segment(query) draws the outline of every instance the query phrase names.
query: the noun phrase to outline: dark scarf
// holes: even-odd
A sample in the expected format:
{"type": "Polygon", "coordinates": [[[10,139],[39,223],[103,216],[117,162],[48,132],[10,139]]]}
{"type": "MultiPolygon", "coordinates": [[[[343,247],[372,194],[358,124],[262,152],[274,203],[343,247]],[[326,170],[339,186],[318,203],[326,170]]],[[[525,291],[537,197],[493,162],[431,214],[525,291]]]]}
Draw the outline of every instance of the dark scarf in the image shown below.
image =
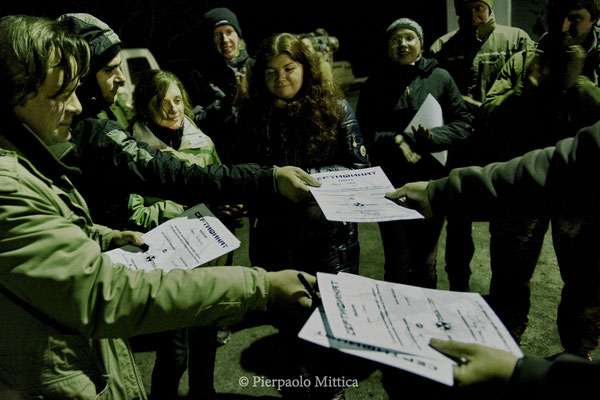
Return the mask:
{"type": "Polygon", "coordinates": [[[180,149],[183,132],[184,124],[182,123],[181,127],[177,129],[172,129],[159,126],[155,123],[152,122],[147,125],[154,135],[163,142],[170,147],[176,150],[180,149]]]}

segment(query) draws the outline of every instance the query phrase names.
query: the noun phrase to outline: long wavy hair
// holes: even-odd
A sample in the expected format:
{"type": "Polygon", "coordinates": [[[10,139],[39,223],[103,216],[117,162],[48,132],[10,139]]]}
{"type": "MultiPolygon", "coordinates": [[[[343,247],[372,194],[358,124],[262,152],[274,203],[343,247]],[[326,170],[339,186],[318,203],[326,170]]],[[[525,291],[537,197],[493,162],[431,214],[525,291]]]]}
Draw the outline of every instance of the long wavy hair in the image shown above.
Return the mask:
{"type": "Polygon", "coordinates": [[[320,159],[331,152],[337,141],[337,129],[342,110],[339,102],[343,97],[343,93],[327,73],[324,65],[325,61],[317,54],[313,52],[294,35],[287,33],[281,33],[269,37],[263,41],[256,53],[256,61],[250,77],[248,98],[242,107],[241,113],[242,125],[248,140],[254,141],[257,154],[268,159],[275,154],[279,154],[282,159],[277,161],[297,165],[320,159]],[[272,59],[285,53],[293,60],[303,65],[303,83],[297,95],[289,101],[283,111],[276,107],[276,98],[268,89],[265,79],[266,64],[272,59]]]}
{"type": "Polygon", "coordinates": [[[133,94],[133,107],[134,115],[131,122],[131,128],[138,120],[149,126],[153,125],[150,109],[154,109],[159,115],[163,115],[162,102],[169,87],[173,83],[180,89],[184,105],[184,114],[188,117],[193,120],[193,113],[188,94],[179,78],[174,74],[168,71],[160,70],[149,70],[142,73],[136,82],[133,94]]]}

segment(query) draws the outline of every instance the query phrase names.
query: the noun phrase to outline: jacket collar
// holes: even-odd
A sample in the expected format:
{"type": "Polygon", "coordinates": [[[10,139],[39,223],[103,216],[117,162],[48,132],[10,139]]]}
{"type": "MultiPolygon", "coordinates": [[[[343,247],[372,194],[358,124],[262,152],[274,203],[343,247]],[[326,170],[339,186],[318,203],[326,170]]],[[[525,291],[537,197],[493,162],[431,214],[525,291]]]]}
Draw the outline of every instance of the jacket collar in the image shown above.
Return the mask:
{"type": "Polygon", "coordinates": [[[77,174],[82,172],[77,168],[68,166],[57,159],[49,147],[44,144],[33,132],[27,125],[14,119],[8,123],[7,128],[2,136],[1,147],[15,152],[26,159],[47,177],[54,179],[61,177],[62,175],[77,174]]]}
{"type": "MultiPolygon", "coordinates": [[[[489,37],[496,27],[495,16],[494,12],[492,11],[487,21],[478,26],[477,30],[475,32],[475,37],[471,38],[483,44],[489,37]]],[[[460,29],[466,36],[469,32],[473,32],[471,21],[464,21],[459,17],[459,23],[460,29]]]]}
{"type": "Polygon", "coordinates": [[[427,58],[422,55],[415,61],[414,65],[401,65],[392,61],[387,57],[386,61],[387,67],[392,71],[396,72],[401,71],[416,75],[427,73],[434,69],[437,65],[437,61],[435,59],[427,58]]]}

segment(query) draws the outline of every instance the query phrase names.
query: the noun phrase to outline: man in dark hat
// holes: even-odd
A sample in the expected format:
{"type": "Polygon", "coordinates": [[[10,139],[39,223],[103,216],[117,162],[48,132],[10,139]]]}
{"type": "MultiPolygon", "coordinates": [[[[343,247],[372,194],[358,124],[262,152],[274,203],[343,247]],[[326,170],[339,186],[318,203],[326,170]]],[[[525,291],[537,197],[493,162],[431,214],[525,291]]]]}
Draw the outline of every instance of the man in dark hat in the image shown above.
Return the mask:
{"type": "Polygon", "coordinates": [[[239,102],[247,95],[247,77],[254,63],[246,49],[246,43],[243,38],[241,26],[235,13],[227,8],[215,8],[206,12],[200,20],[193,40],[198,42],[197,48],[187,54],[178,54],[178,59],[171,61],[168,67],[181,79],[190,97],[191,102],[194,106],[195,120],[196,124],[213,139],[222,161],[226,163],[235,162],[234,135],[236,128],[239,102]]]}
{"type": "Polygon", "coordinates": [[[91,117],[116,120],[123,128],[127,128],[132,115],[131,109],[118,99],[117,93],[126,81],[121,69],[121,41],[117,34],[104,22],[89,14],[77,13],[61,15],[58,19],[64,23],[70,30],[82,36],[87,42],[90,48],[90,54],[91,58],[89,75],[78,90],[78,94],[84,110],[79,119],[91,117]]]}
{"type": "Polygon", "coordinates": [[[212,37],[215,48],[226,60],[230,60],[235,57],[239,56],[243,46],[244,48],[241,28],[238,22],[237,17],[232,11],[226,8],[216,8],[207,12],[200,21],[200,25],[208,29],[212,29],[212,37]]]}

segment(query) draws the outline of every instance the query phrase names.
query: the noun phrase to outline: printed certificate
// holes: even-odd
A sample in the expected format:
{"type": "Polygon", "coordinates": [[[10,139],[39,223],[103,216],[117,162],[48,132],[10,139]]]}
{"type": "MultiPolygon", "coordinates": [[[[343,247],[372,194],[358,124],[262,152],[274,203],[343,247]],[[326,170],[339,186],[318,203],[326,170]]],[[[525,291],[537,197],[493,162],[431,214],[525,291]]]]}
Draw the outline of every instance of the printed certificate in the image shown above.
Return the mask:
{"type": "Polygon", "coordinates": [[[324,336],[330,347],[356,350],[357,355],[401,368],[448,385],[453,385],[452,370],[453,361],[430,347],[429,342],[432,338],[480,344],[510,352],[521,358],[522,352],[506,328],[480,294],[430,289],[381,281],[346,273],[334,274],[317,273],[318,285],[322,302],[319,321],[313,316],[301,331],[300,338],[323,345],[324,336]]]}
{"type": "Polygon", "coordinates": [[[197,267],[238,248],[241,242],[225,227],[221,221],[212,214],[204,204],[199,204],[187,210],[179,216],[169,220],[143,235],[143,239],[149,249],[145,252],[138,247],[129,245],[106,252],[113,262],[123,264],[130,268],[151,271],[157,269],[168,271],[175,268],[191,269],[197,267]]]}
{"type": "Polygon", "coordinates": [[[425,218],[415,210],[400,205],[385,197],[386,193],[393,192],[395,189],[383,171],[380,167],[368,168],[353,170],[334,171],[312,174],[322,185],[318,187],[308,187],[328,220],[350,222],[381,222],[386,221],[425,218]]]}

